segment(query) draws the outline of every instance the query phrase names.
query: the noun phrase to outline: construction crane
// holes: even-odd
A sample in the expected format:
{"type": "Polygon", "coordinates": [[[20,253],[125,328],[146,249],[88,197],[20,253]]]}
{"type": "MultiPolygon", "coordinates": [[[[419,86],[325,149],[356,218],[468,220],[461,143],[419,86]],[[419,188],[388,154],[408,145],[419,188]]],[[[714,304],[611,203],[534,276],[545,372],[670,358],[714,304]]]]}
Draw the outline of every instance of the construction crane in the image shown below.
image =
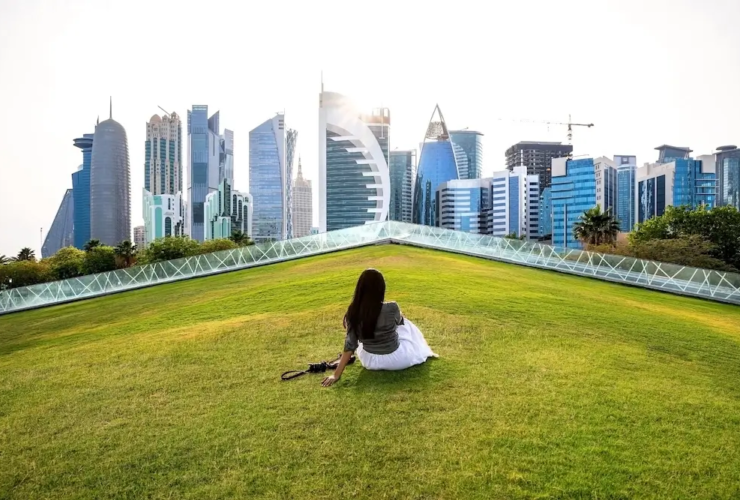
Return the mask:
{"type": "Polygon", "coordinates": [[[576,123],[572,122],[572,118],[570,114],[568,122],[539,121],[535,120],[519,120],[517,121],[528,123],[533,123],[551,125],[558,125],[567,126],[567,131],[568,145],[572,146],[573,132],[573,127],[577,126],[590,128],[596,126],[592,123],[576,123]]]}

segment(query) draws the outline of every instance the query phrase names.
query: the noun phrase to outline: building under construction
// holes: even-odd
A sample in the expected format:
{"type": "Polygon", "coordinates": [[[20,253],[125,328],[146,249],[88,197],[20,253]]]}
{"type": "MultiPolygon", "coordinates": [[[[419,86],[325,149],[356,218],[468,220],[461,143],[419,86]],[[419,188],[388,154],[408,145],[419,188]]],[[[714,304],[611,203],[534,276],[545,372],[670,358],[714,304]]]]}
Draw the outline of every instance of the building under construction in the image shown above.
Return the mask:
{"type": "Polygon", "coordinates": [[[528,175],[540,175],[540,192],[551,185],[551,160],[554,158],[559,158],[568,156],[572,154],[573,149],[573,145],[565,145],[559,142],[545,142],[523,141],[512,146],[506,150],[506,166],[508,170],[512,171],[515,166],[526,166],[528,175]]]}

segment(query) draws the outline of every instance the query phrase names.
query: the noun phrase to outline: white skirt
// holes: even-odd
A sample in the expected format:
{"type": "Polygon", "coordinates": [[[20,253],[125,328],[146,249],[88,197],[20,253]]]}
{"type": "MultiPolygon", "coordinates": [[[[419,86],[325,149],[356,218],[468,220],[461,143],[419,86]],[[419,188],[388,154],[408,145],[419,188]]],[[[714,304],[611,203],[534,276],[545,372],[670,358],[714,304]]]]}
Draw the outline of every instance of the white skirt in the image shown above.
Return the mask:
{"type": "Polygon", "coordinates": [[[370,353],[365,351],[361,342],[356,352],[357,356],[363,367],[369,370],[402,370],[425,362],[428,357],[438,357],[431,349],[428,345],[421,331],[408,319],[404,317],[404,324],[397,327],[397,331],[399,338],[399,346],[397,350],[392,353],[382,355],[370,353]]]}

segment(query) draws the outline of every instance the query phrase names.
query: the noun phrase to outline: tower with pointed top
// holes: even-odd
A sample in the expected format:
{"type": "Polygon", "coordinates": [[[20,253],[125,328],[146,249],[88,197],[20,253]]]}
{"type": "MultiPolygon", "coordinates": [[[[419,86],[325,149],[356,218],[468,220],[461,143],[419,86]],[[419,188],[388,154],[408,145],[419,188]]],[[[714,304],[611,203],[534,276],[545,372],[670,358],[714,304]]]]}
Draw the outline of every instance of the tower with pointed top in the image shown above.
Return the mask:
{"type": "Polygon", "coordinates": [[[110,104],[110,117],[96,125],[92,147],[90,175],[90,239],[97,239],[105,245],[115,246],[125,240],[131,240],[130,193],[130,172],[127,136],[124,127],[112,118],[112,98],[110,104]]]}
{"type": "Polygon", "coordinates": [[[424,143],[422,144],[414,191],[413,222],[420,225],[439,226],[440,222],[439,203],[437,190],[442,183],[459,179],[459,162],[464,162],[464,169],[467,169],[467,159],[461,147],[456,148],[451,140],[446,123],[440,108],[436,104],[426,131],[424,143]]]}
{"type": "Polygon", "coordinates": [[[299,157],[297,176],[293,183],[292,211],[293,215],[293,236],[296,238],[307,236],[311,234],[313,216],[312,211],[313,204],[312,195],[312,181],[303,178],[301,160],[299,157]]]}

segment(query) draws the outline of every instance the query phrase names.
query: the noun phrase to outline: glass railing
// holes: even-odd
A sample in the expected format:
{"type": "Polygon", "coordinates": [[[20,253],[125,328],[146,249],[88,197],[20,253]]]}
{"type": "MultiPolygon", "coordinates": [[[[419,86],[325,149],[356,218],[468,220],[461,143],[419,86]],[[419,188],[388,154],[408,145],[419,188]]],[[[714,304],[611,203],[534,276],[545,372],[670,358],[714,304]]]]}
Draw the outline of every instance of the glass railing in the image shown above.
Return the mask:
{"type": "Polygon", "coordinates": [[[284,241],[256,245],[142,266],[8,290],[0,292],[0,314],[95,297],[170,282],[243,269],[389,241],[404,244],[453,252],[495,260],[562,272],[740,305],[740,274],[707,270],[626,257],[555,247],[532,242],[507,239],[397,222],[383,222],[284,241]]]}

